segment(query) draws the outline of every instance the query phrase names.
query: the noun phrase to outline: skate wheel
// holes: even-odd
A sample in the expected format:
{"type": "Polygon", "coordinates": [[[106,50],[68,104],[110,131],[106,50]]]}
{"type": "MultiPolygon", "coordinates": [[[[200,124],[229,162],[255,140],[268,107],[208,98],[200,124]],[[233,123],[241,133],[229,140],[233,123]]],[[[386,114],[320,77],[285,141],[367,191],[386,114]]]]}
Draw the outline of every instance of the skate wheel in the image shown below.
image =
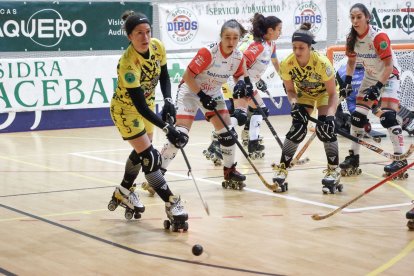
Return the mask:
{"type": "Polygon", "coordinates": [[[360,175],[362,172],[363,171],[359,168],[358,167],[357,174],[358,175],[360,175]]]}
{"type": "Polygon", "coordinates": [[[177,223],[172,223],[171,226],[171,231],[174,232],[178,232],[179,229],[178,228],[176,224],[177,223]]]}
{"type": "Polygon", "coordinates": [[[134,215],[134,219],[140,219],[141,218],[141,214],[139,212],[135,212],[134,215]]]}
{"type": "Polygon", "coordinates": [[[347,176],[347,172],[343,170],[340,171],[341,176],[345,176],[343,177],[347,176]]]}
{"type": "Polygon", "coordinates": [[[327,187],[325,185],[322,189],[323,194],[328,194],[330,191],[331,190],[327,187]]]}
{"type": "Polygon", "coordinates": [[[188,223],[189,222],[184,222],[184,226],[183,229],[184,231],[188,231],[189,226],[188,223]]]}
{"type": "Polygon", "coordinates": [[[407,223],[407,228],[408,226],[409,230],[414,230],[414,220],[409,220],[407,223]]]}
{"type": "Polygon", "coordinates": [[[264,158],[265,154],[266,153],[262,152],[260,154],[260,158],[264,158]]]}
{"type": "Polygon", "coordinates": [[[126,210],[125,213],[125,217],[127,220],[131,220],[133,216],[134,212],[133,214],[133,211],[129,210],[126,210]]]}
{"type": "Polygon", "coordinates": [[[113,211],[117,208],[117,204],[112,200],[111,200],[108,205],[108,209],[109,211],[113,211]]]}
{"type": "Polygon", "coordinates": [[[218,159],[217,158],[215,153],[212,153],[210,156],[210,160],[211,158],[214,162],[214,159],[218,159]]]}
{"type": "Polygon", "coordinates": [[[164,229],[168,230],[169,229],[171,224],[169,220],[164,220],[163,227],[164,225],[164,229]]]}
{"type": "Polygon", "coordinates": [[[227,189],[227,186],[225,181],[222,182],[222,187],[225,189],[227,189]]]}
{"type": "Polygon", "coordinates": [[[340,184],[337,186],[337,190],[340,192],[342,192],[343,188],[343,186],[344,185],[340,184]]]}
{"type": "Polygon", "coordinates": [[[409,175],[407,175],[409,174],[405,172],[403,175],[403,179],[407,179],[409,175]]]}

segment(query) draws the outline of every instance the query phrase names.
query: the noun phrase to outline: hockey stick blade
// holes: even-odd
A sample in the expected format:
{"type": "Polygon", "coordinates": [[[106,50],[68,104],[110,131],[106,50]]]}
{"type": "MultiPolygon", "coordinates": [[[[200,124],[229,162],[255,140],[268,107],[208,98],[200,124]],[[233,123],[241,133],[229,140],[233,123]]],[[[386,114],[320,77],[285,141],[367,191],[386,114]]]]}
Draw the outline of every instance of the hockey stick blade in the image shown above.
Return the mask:
{"type": "Polygon", "coordinates": [[[217,109],[213,109],[214,112],[228,132],[232,137],[235,141],[240,150],[245,157],[248,161],[251,166],[262,182],[269,190],[273,191],[273,192],[277,190],[279,186],[276,184],[269,184],[264,178],[253,163],[243,147],[237,139],[231,132],[229,128],[222,117],[218,112],[217,109]]]}
{"type": "MultiPolygon", "coordinates": [[[[405,153],[399,154],[393,154],[386,152],[382,149],[376,146],[362,140],[361,139],[351,135],[344,131],[340,129],[336,129],[335,131],[342,136],[371,150],[391,160],[397,161],[404,160],[411,156],[414,151],[414,144],[411,144],[409,148],[405,153]]],[[[309,120],[317,124],[322,124],[322,122],[312,117],[309,117],[309,120]]]]}
{"type": "Polygon", "coordinates": [[[317,220],[317,221],[325,219],[332,216],[342,210],[373,190],[377,188],[387,182],[391,180],[395,177],[407,170],[414,165],[414,161],[403,168],[400,169],[373,186],[369,188],[359,195],[350,201],[341,206],[333,211],[325,215],[314,214],[311,216],[313,220],[317,220]]]}

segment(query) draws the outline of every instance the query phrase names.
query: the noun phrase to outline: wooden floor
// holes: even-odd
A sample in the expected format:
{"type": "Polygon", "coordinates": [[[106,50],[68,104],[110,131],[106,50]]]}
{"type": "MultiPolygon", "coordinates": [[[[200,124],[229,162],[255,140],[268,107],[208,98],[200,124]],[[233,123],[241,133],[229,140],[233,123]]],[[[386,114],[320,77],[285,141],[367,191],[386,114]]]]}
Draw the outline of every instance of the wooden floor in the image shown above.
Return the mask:
{"type": "MultiPolygon", "coordinates": [[[[173,161],[166,176],[172,191],[181,195],[190,217],[188,233],[173,233],[162,228],[165,217],[164,204],[158,196],[152,197],[139,188],[139,193],[147,209],[141,219],[126,221],[122,207],[111,212],[106,208],[113,191],[123,175],[124,163],[130,151],[129,145],[121,140],[115,127],[2,134],[0,140],[0,274],[13,275],[284,275],[414,275],[414,232],[410,232],[406,226],[405,212],[412,208],[411,201],[414,197],[414,170],[410,170],[410,179],[386,183],[357,201],[343,212],[321,221],[311,220],[313,213],[326,214],[352,199],[382,179],[383,165],[390,161],[365,148],[361,149],[362,176],[343,178],[344,192],[325,196],[321,191],[321,180],[326,163],[322,143],[316,139],[305,154],[311,162],[291,169],[288,177],[289,191],[278,195],[266,189],[241,153],[237,152],[238,168],[248,176],[244,191],[225,190],[221,187],[222,167],[216,167],[201,154],[209,143],[211,126],[206,122],[195,122],[190,135],[190,142],[186,149],[199,188],[210,208],[210,217],[205,213],[193,183],[187,176],[187,168],[180,153],[173,161]],[[191,254],[193,244],[202,244],[205,253],[197,257],[191,254]]],[[[271,163],[280,158],[281,150],[263,122],[262,132],[265,137],[266,155],[264,159],[254,161],[258,169],[269,182],[272,177],[271,163]]],[[[272,124],[283,140],[290,120],[287,116],[271,117],[272,124]]],[[[340,138],[340,160],[347,154],[348,140],[340,138]]],[[[166,137],[157,131],[154,142],[160,150],[166,137]]],[[[386,138],[380,146],[392,153],[390,141],[386,138]]],[[[414,143],[414,138],[406,137],[407,144],[414,143]]],[[[142,182],[145,178],[140,174],[137,181],[142,182]]]]}

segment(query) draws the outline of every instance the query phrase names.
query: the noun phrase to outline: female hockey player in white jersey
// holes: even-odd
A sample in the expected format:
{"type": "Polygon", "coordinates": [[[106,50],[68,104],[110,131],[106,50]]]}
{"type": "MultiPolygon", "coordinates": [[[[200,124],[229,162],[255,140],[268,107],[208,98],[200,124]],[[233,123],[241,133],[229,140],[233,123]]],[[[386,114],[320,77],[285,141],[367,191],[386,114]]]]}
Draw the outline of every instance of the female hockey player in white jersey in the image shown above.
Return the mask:
{"type": "MultiPolygon", "coordinates": [[[[396,111],[399,105],[398,92],[400,88],[399,72],[396,58],[391,47],[390,40],[386,33],[374,26],[369,25],[370,19],[370,14],[366,6],[360,3],[352,5],[350,12],[350,16],[352,24],[351,30],[347,38],[346,49],[346,54],[348,58],[345,82],[346,87],[341,92],[346,95],[352,91],[351,82],[357,60],[362,63],[365,69],[365,74],[357,96],[356,110],[352,113],[351,124],[351,133],[355,136],[362,136],[364,132],[364,126],[366,122],[368,113],[371,109],[374,102],[381,99],[381,108],[383,112],[380,118],[381,125],[388,130],[395,154],[402,154],[404,149],[404,140],[401,127],[396,118],[396,111]]],[[[359,163],[359,155],[360,145],[352,142],[350,153],[340,165],[344,175],[353,174],[358,171],[359,163]]],[[[384,167],[385,174],[388,175],[407,165],[406,159],[399,161],[394,161],[390,164],[384,167]]]]}
{"type": "MultiPolygon", "coordinates": [[[[217,116],[214,111],[215,110],[220,114],[235,137],[238,137],[231,124],[229,113],[226,106],[221,88],[222,84],[226,82],[229,77],[233,76],[236,80],[243,76],[244,72],[243,67],[244,62],[242,53],[236,48],[239,41],[240,37],[245,30],[236,20],[229,20],[223,24],[220,34],[220,41],[213,43],[201,48],[188,66],[185,72],[177,94],[177,116],[176,129],[184,133],[188,134],[198,110],[200,108],[207,120],[213,124],[221,146],[222,150],[224,170],[224,178],[227,186],[239,189],[245,185],[243,181],[247,178],[242,174],[236,170],[235,155],[235,141],[217,116]]],[[[172,160],[175,156],[178,150],[174,144],[169,142],[164,145],[162,152],[162,169],[165,171],[172,160]]]]}

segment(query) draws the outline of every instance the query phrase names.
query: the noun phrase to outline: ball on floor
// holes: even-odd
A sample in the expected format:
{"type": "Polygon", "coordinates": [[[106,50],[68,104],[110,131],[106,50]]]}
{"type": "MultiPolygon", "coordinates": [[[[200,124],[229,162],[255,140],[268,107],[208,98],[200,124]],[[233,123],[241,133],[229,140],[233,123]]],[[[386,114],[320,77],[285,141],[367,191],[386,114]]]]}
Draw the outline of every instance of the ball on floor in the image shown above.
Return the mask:
{"type": "Polygon", "coordinates": [[[202,254],[203,252],[203,247],[201,245],[197,244],[192,247],[192,251],[193,255],[198,256],[202,254]]]}

